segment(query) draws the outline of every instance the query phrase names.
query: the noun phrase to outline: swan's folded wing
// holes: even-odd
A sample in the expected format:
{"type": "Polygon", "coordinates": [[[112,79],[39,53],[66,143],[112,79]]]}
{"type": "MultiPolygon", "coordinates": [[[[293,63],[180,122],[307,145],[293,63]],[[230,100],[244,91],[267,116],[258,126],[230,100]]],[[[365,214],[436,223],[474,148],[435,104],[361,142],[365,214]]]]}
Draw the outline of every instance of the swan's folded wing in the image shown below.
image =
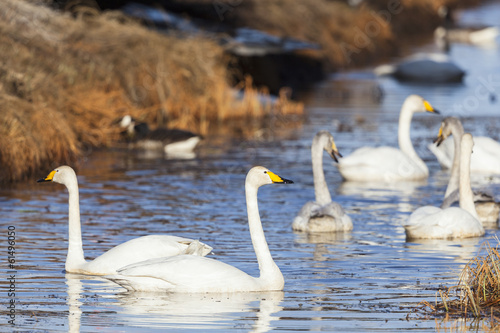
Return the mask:
{"type": "Polygon", "coordinates": [[[168,257],[183,254],[189,254],[205,256],[212,251],[213,248],[201,242],[186,238],[168,235],[148,235],[130,240],[111,249],[87,264],[91,268],[93,272],[99,272],[102,274],[109,274],[125,266],[135,263],[154,258],[168,257]]]}
{"type": "Polygon", "coordinates": [[[365,147],[358,149],[348,156],[341,159],[338,165],[339,170],[343,177],[348,180],[365,181],[372,181],[377,180],[387,182],[391,182],[403,179],[420,179],[426,177],[427,172],[422,171],[420,167],[399,149],[392,147],[387,147],[365,147]]]}
{"type": "Polygon", "coordinates": [[[443,210],[437,207],[429,206],[425,206],[414,211],[407,222],[404,226],[406,232],[407,238],[438,238],[442,239],[451,238],[460,238],[480,236],[484,234],[484,229],[479,221],[466,211],[457,207],[451,207],[443,210]]]}
{"type": "Polygon", "coordinates": [[[471,156],[471,172],[477,172],[497,174],[500,173],[500,143],[499,143],[492,139],[487,137],[474,137],[474,145],[473,152],[471,156]]]}
{"type": "Polygon", "coordinates": [[[256,279],[236,268],[232,266],[213,259],[204,257],[187,255],[181,255],[172,257],[153,259],[130,265],[118,270],[118,274],[105,277],[116,282],[129,290],[141,291],[170,290],[177,292],[228,292],[241,290],[246,288],[250,290],[256,279]]]}

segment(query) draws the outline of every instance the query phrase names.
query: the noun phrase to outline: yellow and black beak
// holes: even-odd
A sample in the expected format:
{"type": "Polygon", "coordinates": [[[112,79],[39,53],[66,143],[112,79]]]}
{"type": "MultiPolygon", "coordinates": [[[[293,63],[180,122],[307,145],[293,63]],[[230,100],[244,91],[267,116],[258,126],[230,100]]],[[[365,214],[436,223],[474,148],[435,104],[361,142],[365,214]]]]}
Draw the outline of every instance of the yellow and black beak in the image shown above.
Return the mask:
{"type": "Polygon", "coordinates": [[[39,182],[48,182],[53,181],[53,178],[56,172],[56,170],[54,170],[50,172],[49,175],[44,178],[42,178],[36,181],[39,182]]]}
{"type": "Polygon", "coordinates": [[[292,184],[295,183],[291,180],[285,179],[270,171],[267,171],[267,173],[272,181],[273,183],[284,184],[292,184]]]}
{"type": "Polygon", "coordinates": [[[439,130],[438,137],[434,140],[434,144],[435,142],[438,147],[445,139],[445,137],[443,135],[443,126],[441,126],[439,130]]]}
{"type": "Polygon", "coordinates": [[[334,161],[338,163],[338,161],[337,157],[343,157],[338,151],[338,150],[334,142],[333,142],[331,147],[327,151],[330,156],[334,161]]]}
{"type": "Polygon", "coordinates": [[[431,104],[428,101],[424,100],[424,105],[427,112],[435,113],[436,114],[440,114],[440,113],[437,109],[433,108],[431,104]]]}

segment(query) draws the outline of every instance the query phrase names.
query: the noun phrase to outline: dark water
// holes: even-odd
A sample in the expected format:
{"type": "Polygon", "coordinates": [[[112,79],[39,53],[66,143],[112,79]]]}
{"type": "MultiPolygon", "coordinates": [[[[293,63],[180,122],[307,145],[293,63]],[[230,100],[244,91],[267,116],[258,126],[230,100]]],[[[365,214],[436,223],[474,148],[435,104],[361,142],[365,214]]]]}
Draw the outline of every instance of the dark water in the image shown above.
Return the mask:
{"type": "MultiPolygon", "coordinates": [[[[0,211],[4,252],[1,267],[2,301],[0,331],[68,332],[225,331],[239,332],[304,331],[398,332],[405,330],[433,332],[437,329],[436,321],[413,312],[422,300],[434,302],[438,288],[454,286],[464,265],[476,255],[486,240],[496,245],[497,228],[489,228],[484,237],[453,241],[440,240],[407,242],[401,224],[419,206],[440,203],[447,181],[447,173],[440,170],[438,163],[426,146],[438,133],[441,117],[427,114],[415,115],[411,134],[417,151],[428,164],[431,174],[428,180],[420,183],[399,183],[393,186],[343,183],[333,164],[325,158],[325,171],[334,200],[342,204],[352,218],[355,230],[346,234],[310,236],[292,232],[291,223],[301,206],[314,196],[310,160],[310,141],[319,129],[331,130],[342,154],[347,155],[356,148],[367,145],[396,145],[399,108],[406,96],[413,93],[422,95],[444,114],[462,117],[465,129],[477,135],[487,135],[499,140],[500,102],[477,95],[477,89],[488,79],[495,94],[500,94],[500,49],[455,45],[450,55],[469,72],[463,85],[442,86],[401,84],[391,79],[376,79],[364,72],[345,73],[321,84],[306,101],[309,120],[298,129],[276,134],[274,140],[226,143],[222,146],[207,141],[194,160],[145,159],[138,155],[120,151],[93,153],[78,171],[79,178],[84,250],[87,258],[93,258],[115,245],[140,235],[163,233],[200,239],[214,247],[214,257],[256,276],[259,270],[248,234],[243,183],[246,173],[253,165],[264,165],[284,177],[295,181],[295,185],[263,187],[259,192],[260,211],[270,249],[286,280],[284,292],[225,295],[171,295],[127,294],[120,286],[101,278],[63,273],[67,236],[67,193],[62,185],[27,183],[0,190],[0,211]],[[8,324],[8,298],[7,227],[12,225],[16,230],[15,279],[15,327],[8,324]],[[383,99],[377,100],[378,84],[384,92],[383,99]]],[[[461,19],[469,23],[499,24],[500,4],[494,4],[465,13],[461,19]]],[[[500,177],[476,177],[474,183],[499,194],[500,177]]],[[[440,325],[466,330],[475,330],[474,325],[453,322],[440,325]]]]}

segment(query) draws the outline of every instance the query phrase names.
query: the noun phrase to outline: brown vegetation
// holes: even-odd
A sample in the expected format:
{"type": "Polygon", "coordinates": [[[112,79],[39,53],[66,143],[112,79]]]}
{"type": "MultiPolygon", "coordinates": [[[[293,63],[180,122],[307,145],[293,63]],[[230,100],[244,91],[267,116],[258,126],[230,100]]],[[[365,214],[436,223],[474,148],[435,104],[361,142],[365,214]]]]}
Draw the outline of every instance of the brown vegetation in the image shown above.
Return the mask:
{"type": "Polygon", "coordinates": [[[302,106],[282,98],[276,105],[258,103],[253,88],[249,85],[243,88],[248,92],[243,99],[237,97],[228,83],[228,59],[221,48],[210,41],[195,37],[180,38],[156,33],[122,17],[118,20],[107,15],[75,20],[69,15],[23,1],[7,0],[0,3],[0,165],[3,170],[0,177],[0,182],[16,181],[26,178],[41,168],[45,169],[64,163],[73,163],[86,146],[98,147],[111,145],[117,138],[119,130],[112,122],[127,114],[162,125],[168,117],[168,125],[206,133],[210,123],[254,115],[266,115],[271,111],[301,114],[302,106]]]}
{"type": "Polygon", "coordinates": [[[447,321],[458,318],[472,321],[479,318],[484,319],[488,322],[490,327],[500,329],[500,254],[498,250],[499,243],[496,247],[491,247],[488,242],[486,245],[486,255],[473,258],[465,267],[461,274],[458,285],[451,287],[446,290],[439,290],[439,296],[441,301],[437,302],[433,305],[424,301],[425,309],[429,309],[433,315],[444,316],[447,321]]]}
{"type": "Polygon", "coordinates": [[[247,0],[243,1],[219,1],[216,6],[212,0],[171,0],[167,5],[169,9],[186,12],[199,17],[237,27],[249,27],[265,31],[278,36],[288,36],[319,44],[322,49],[317,52],[306,51],[311,55],[323,59],[327,70],[336,70],[356,66],[365,66],[370,63],[379,62],[385,58],[396,55],[402,46],[414,41],[415,36],[426,34],[430,35],[443,20],[438,14],[438,8],[444,4],[451,9],[478,4],[481,0],[366,0],[358,7],[350,7],[346,1],[319,0],[313,1],[290,0],[286,1],[247,0]]]}

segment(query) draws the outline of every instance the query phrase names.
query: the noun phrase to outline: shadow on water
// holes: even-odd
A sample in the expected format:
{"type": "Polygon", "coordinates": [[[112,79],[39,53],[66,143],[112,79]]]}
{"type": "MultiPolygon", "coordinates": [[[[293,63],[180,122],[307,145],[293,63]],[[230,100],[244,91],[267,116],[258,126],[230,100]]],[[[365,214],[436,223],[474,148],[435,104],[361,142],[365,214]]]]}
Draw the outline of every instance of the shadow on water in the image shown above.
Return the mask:
{"type": "MultiPolygon", "coordinates": [[[[206,141],[194,159],[150,158],[126,151],[95,151],[78,171],[84,251],[87,258],[94,258],[113,246],[142,235],[164,233],[199,239],[214,247],[212,257],[237,267],[254,276],[258,276],[258,267],[248,232],[243,183],[247,172],[253,165],[264,165],[295,182],[294,186],[263,188],[259,191],[259,207],[269,247],[286,280],[284,292],[225,295],[192,295],[126,294],[122,288],[103,278],[63,273],[67,247],[67,192],[62,185],[20,184],[0,191],[0,214],[4,226],[14,226],[16,231],[16,328],[23,331],[34,330],[57,332],[232,331],[349,331],[353,332],[417,330],[431,332],[436,330],[435,320],[414,315],[412,310],[422,301],[434,302],[438,287],[456,285],[461,268],[480,250],[483,241],[491,241],[499,232],[496,226],[488,228],[485,237],[453,241],[406,241],[402,224],[416,207],[440,204],[449,175],[441,169],[426,145],[437,135],[442,117],[427,115],[414,115],[411,136],[417,152],[429,166],[430,176],[426,181],[388,185],[343,182],[332,161],[324,160],[325,175],[333,198],[343,206],[353,220],[354,231],[344,234],[304,234],[291,232],[291,223],[302,205],[314,197],[310,153],[311,139],[318,130],[326,129],[333,133],[338,148],[344,156],[361,146],[396,145],[399,109],[406,95],[419,93],[442,111],[443,115],[463,116],[465,130],[498,139],[498,104],[489,100],[475,99],[475,90],[488,75],[500,76],[498,49],[491,51],[460,45],[452,50],[468,73],[463,86],[434,86],[401,84],[391,79],[377,79],[363,72],[340,74],[320,85],[306,100],[308,119],[301,127],[252,141],[206,141]]],[[[500,177],[473,178],[473,185],[486,187],[498,197],[500,177]]],[[[500,6],[494,4],[489,10],[500,13],[500,6]]],[[[5,265],[0,270],[3,277],[9,274],[5,265]]],[[[8,316],[2,308],[2,320],[8,316]]]]}

